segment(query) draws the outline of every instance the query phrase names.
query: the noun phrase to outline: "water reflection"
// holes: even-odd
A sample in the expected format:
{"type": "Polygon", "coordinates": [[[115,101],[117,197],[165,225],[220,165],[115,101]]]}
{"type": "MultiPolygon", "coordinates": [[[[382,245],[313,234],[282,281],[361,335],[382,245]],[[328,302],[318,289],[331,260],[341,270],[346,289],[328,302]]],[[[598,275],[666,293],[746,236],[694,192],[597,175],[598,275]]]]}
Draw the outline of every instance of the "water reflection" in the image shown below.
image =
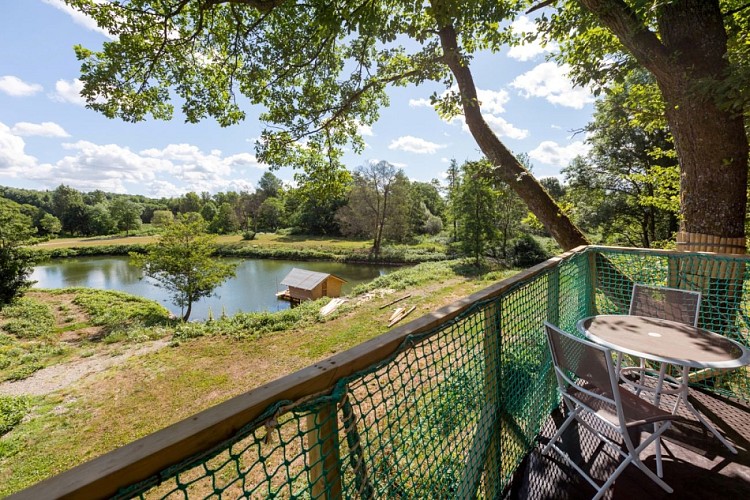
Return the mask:
{"type": "MultiPolygon", "coordinates": [[[[193,306],[191,319],[206,319],[210,310],[216,318],[224,311],[228,315],[243,312],[269,310],[274,311],[288,308],[290,304],[275,299],[275,293],[282,288],[279,283],[293,267],[334,274],[348,281],[343,288],[343,293],[347,293],[355,286],[388,272],[393,268],[373,265],[336,263],[332,262],[303,262],[276,260],[244,259],[226,259],[238,263],[235,278],[229,280],[216,290],[215,296],[202,299],[193,306]]],[[[142,279],[141,269],[130,265],[128,257],[87,257],[56,260],[35,268],[31,276],[36,288],[56,288],[79,287],[119,290],[158,301],[178,316],[182,312],[172,303],[165,290],[157,287],[150,278],[142,279]]]]}

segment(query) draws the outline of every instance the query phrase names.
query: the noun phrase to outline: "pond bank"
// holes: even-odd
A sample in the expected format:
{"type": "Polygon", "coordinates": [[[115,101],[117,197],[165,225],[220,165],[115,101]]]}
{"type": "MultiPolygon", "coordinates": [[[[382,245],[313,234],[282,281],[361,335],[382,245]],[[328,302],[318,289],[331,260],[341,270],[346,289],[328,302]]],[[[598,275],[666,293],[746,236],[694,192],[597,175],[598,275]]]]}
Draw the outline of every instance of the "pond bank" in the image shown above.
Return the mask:
{"type": "MultiPolygon", "coordinates": [[[[225,243],[217,245],[216,256],[227,257],[310,261],[330,261],[334,262],[388,265],[394,266],[448,260],[448,255],[435,247],[426,248],[418,247],[385,247],[379,256],[370,255],[368,249],[348,249],[304,248],[254,245],[252,241],[247,242],[225,243]]],[[[131,252],[144,253],[147,247],[143,242],[132,244],[111,244],[54,248],[33,247],[36,253],[44,259],[91,256],[125,256],[131,252]]]]}

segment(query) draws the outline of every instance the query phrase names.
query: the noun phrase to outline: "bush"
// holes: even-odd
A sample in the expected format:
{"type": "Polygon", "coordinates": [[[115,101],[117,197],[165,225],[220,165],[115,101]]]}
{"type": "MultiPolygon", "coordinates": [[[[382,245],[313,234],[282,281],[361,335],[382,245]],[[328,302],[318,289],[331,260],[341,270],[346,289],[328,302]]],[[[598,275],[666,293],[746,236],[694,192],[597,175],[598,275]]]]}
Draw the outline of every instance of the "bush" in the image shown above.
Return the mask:
{"type": "Polygon", "coordinates": [[[123,292],[108,290],[82,289],[73,289],[77,295],[73,302],[82,308],[90,315],[92,324],[104,327],[108,333],[141,327],[142,326],[150,327],[163,325],[169,322],[170,314],[168,310],[154,301],[123,292]]]}
{"type": "Polygon", "coordinates": [[[250,241],[255,239],[256,234],[255,232],[251,230],[246,230],[242,235],[242,239],[246,241],[250,241]]]}
{"type": "Polygon", "coordinates": [[[425,223],[424,227],[424,231],[428,234],[433,236],[439,234],[443,229],[443,222],[441,218],[434,215],[430,215],[425,223]]]}
{"type": "Polygon", "coordinates": [[[526,268],[547,260],[550,256],[538,241],[532,235],[526,234],[512,241],[509,255],[509,259],[513,266],[522,268],[526,268]]]}
{"type": "Polygon", "coordinates": [[[29,399],[26,397],[0,396],[0,436],[4,435],[18,425],[29,411],[30,403],[29,399]]]}
{"type": "Polygon", "coordinates": [[[27,297],[18,300],[11,305],[4,308],[2,312],[7,321],[2,327],[2,330],[19,338],[30,339],[44,337],[50,335],[54,329],[55,320],[47,305],[27,297]]]}

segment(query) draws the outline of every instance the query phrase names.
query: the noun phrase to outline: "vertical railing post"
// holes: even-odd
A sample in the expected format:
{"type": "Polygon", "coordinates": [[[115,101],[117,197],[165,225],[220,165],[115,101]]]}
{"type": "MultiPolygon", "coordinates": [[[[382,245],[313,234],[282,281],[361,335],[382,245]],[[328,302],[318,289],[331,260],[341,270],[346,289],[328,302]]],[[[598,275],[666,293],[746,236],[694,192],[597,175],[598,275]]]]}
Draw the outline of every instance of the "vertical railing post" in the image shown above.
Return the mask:
{"type": "Polygon", "coordinates": [[[547,275],[547,321],[555,325],[559,325],[560,307],[559,296],[560,267],[556,266],[549,271],[547,275]]]}
{"type": "Polygon", "coordinates": [[[312,498],[325,498],[326,500],[339,499],[342,493],[339,453],[339,441],[337,419],[337,407],[335,403],[326,403],[307,416],[307,436],[308,456],[310,471],[310,478],[312,498]]]}
{"type": "Polygon", "coordinates": [[[585,291],[586,302],[584,312],[584,316],[591,316],[597,314],[596,300],[597,286],[597,252],[590,248],[585,254],[587,258],[588,277],[585,281],[585,291]]]}
{"type": "Polygon", "coordinates": [[[501,370],[501,348],[502,344],[500,323],[501,313],[501,301],[497,299],[487,305],[484,314],[484,332],[483,347],[485,360],[485,407],[493,409],[492,428],[487,430],[491,433],[491,440],[488,447],[484,463],[485,479],[485,498],[496,498],[501,494],[502,454],[502,421],[498,416],[505,410],[501,407],[504,403],[503,398],[501,370]]]}

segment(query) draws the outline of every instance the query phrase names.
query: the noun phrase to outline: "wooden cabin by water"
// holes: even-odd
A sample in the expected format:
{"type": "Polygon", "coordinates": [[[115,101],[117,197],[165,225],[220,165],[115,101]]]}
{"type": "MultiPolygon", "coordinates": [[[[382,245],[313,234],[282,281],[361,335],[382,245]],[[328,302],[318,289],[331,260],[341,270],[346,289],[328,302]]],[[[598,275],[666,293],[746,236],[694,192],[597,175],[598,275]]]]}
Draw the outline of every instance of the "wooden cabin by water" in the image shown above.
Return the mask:
{"type": "Polygon", "coordinates": [[[333,297],[340,297],[342,285],[347,281],[334,275],[295,268],[280,282],[289,288],[281,292],[277,293],[277,297],[285,300],[289,300],[293,304],[297,304],[304,300],[314,300],[324,296],[333,297]]]}

